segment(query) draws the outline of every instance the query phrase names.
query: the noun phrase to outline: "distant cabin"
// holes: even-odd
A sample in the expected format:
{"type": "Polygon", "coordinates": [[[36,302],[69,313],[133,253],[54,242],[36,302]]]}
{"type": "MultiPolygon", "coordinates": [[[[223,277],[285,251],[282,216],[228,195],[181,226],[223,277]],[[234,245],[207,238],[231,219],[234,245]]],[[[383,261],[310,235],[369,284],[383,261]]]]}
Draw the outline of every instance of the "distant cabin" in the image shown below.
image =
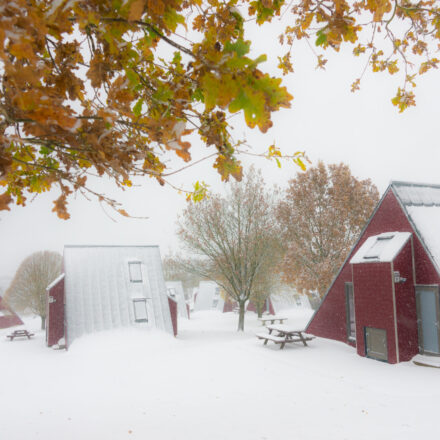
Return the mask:
{"type": "Polygon", "coordinates": [[[99,331],[126,326],[137,326],[147,328],[157,328],[177,335],[177,305],[174,299],[169,298],[163,276],[160,254],[158,246],[65,246],[63,258],[64,273],[47,288],[47,317],[46,340],[48,346],[58,345],[67,347],[77,338],[83,335],[99,331]]]}
{"type": "Polygon", "coordinates": [[[0,329],[4,329],[15,326],[23,325],[23,321],[19,317],[6,303],[0,296],[0,329]]]}
{"type": "Polygon", "coordinates": [[[219,310],[221,299],[220,288],[216,282],[212,281],[200,281],[197,293],[195,296],[194,305],[194,311],[211,310],[219,310]]]}
{"type": "Polygon", "coordinates": [[[418,354],[440,356],[440,313],[439,296],[440,274],[440,186],[402,182],[391,182],[352,250],[336,276],[317,310],[307,326],[307,333],[344,342],[355,347],[359,355],[391,363],[408,361],[418,354]]]}

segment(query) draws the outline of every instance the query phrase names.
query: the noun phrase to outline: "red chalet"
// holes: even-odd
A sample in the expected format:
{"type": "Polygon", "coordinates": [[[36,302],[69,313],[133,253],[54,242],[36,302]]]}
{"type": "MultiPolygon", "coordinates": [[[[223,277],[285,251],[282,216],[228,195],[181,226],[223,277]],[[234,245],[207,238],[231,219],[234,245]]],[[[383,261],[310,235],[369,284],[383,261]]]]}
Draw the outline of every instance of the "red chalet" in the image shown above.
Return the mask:
{"type": "Polygon", "coordinates": [[[0,299],[0,329],[3,329],[8,328],[14,326],[22,325],[23,323],[22,321],[14,311],[7,305],[6,304],[4,300],[3,301],[1,296],[0,299]]]}
{"type": "Polygon", "coordinates": [[[408,361],[418,354],[440,355],[440,317],[439,296],[440,274],[440,185],[415,184],[403,182],[392,182],[386,191],[351,252],[337,274],[320,305],[307,326],[307,332],[322,337],[341,341],[356,347],[358,355],[393,363],[408,361]]]}

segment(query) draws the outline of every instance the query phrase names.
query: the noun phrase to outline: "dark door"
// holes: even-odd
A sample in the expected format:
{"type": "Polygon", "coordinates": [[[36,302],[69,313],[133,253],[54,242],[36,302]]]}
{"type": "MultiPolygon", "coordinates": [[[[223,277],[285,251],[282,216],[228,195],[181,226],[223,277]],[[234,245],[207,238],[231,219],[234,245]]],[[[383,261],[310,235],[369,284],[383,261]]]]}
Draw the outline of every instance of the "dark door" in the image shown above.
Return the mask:
{"type": "Polygon", "coordinates": [[[387,341],[387,337],[386,330],[369,327],[365,327],[366,356],[375,359],[383,361],[388,361],[387,341]]]}
{"type": "Polygon", "coordinates": [[[417,307],[418,317],[419,347],[420,353],[436,354],[440,354],[439,321],[439,300],[438,287],[426,286],[418,286],[416,290],[417,307]]]}

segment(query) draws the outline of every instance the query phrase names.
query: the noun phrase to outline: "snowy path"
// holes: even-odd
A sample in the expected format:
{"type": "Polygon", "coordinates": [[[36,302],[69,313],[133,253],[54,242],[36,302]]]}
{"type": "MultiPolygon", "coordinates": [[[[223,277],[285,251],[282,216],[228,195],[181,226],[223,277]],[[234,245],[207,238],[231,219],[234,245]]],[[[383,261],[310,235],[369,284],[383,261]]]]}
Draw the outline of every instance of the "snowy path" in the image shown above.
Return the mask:
{"type": "MultiPolygon", "coordinates": [[[[263,346],[253,335],[261,328],[254,315],[247,316],[247,330],[243,335],[235,332],[237,315],[214,312],[198,312],[191,321],[180,321],[181,332],[177,340],[159,332],[144,332],[134,329],[106,332],[78,339],[67,353],[46,349],[42,332],[33,340],[8,342],[4,337],[6,330],[0,330],[0,440],[74,440],[152,439],[157,440],[222,440],[385,439],[407,439],[431,437],[437,433],[437,416],[440,397],[440,371],[406,363],[394,366],[357,356],[352,348],[336,342],[316,339],[307,348],[296,344],[281,350],[273,345],[263,346]]],[[[307,321],[308,311],[291,311],[289,324],[301,326],[307,321]]],[[[27,328],[34,329],[38,323],[35,319],[27,328]]]]}

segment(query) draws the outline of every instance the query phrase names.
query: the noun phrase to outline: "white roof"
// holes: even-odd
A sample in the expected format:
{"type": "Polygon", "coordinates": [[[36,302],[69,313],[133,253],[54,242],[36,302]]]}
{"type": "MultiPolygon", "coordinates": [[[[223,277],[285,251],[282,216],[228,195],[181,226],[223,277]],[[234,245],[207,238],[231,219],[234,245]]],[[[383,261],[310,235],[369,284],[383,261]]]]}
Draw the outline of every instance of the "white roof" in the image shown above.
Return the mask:
{"type": "Polygon", "coordinates": [[[213,281],[200,281],[198,291],[194,307],[196,311],[203,310],[210,310],[217,309],[221,298],[219,290],[219,286],[213,281]],[[213,300],[217,299],[217,301],[213,300]]]}
{"type": "Polygon", "coordinates": [[[411,233],[407,232],[387,232],[381,234],[369,237],[358,250],[351,259],[349,263],[353,264],[373,262],[392,262],[399,253],[405,244],[411,236],[411,233]]]}
{"type": "Polygon", "coordinates": [[[174,289],[174,297],[171,297],[177,302],[178,306],[179,316],[186,318],[188,318],[188,314],[187,309],[184,292],[183,286],[181,281],[166,281],[166,285],[169,295],[170,289],[174,289]]]}
{"type": "Polygon", "coordinates": [[[407,214],[410,221],[413,225],[426,250],[430,256],[440,275],[440,185],[418,184],[403,182],[393,182],[392,186],[395,193],[407,214]]]}
{"type": "Polygon", "coordinates": [[[172,325],[165,283],[163,277],[159,248],[155,246],[65,246],[64,252],[66,331],[69,344],[76,338],[83,334],[123,326],[133,325],[135,321],[134,300],[145,300],[148,318],[148,326],[152,326],[172,333],[172,325]],[[130,261],[138,264],[132,270],[140,270],[142,280],[137,282],[131,282],[129,266],[130,261]]]}

